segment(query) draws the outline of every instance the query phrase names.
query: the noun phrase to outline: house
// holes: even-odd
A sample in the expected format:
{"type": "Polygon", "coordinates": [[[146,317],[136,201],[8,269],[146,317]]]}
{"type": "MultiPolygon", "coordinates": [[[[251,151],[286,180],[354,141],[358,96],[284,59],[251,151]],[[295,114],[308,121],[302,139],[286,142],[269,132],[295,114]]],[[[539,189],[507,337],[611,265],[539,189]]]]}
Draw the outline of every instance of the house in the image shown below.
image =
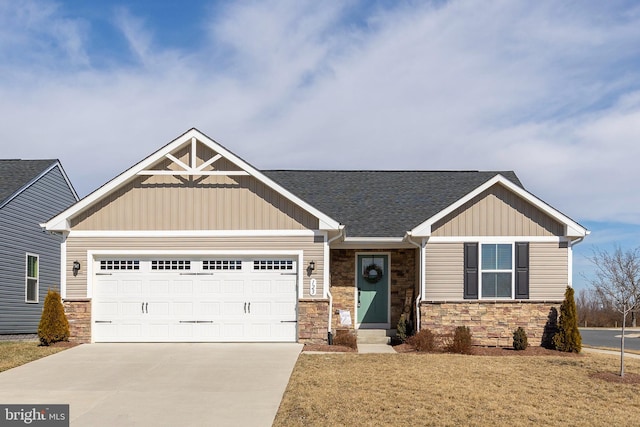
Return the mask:
{"type": "Polygon", "coordinates": [[[364,328],[394,329],[403,313],[419,327],[445,332],[459,325],[470,326],[476,344],[509,345],[513,330],[523,325],[532,343],[539,342],[551,312],[561,304],[566,286],[571,284],[572,247],[589,233],[585,228],[525,190],[513,172],[345,171],[260,171],[196,129],[191,129],[44,224],[47,230],[62,235],[62,295],[75,339],[82,342],[165,341],[272,341],[323,342],[338,328],[364,328]]]}
{"type": "Polygon", "coordinates": [[[37,332],[44,300],[48,289],[59,289],[60,279],[60,238],[44,232],[39,224],[78,201],[78,197],[58,160],[0,160],[0,232],[3,237],[0,247],[0,334],[31,334],[37,332]]]}

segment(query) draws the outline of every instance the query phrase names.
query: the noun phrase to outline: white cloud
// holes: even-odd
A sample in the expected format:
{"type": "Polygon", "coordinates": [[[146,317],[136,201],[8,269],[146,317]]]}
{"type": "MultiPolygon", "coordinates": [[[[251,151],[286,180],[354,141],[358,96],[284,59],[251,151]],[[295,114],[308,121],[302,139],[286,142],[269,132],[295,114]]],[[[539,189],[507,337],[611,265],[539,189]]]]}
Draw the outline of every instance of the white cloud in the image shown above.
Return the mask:
{"type": "Polygon", "coordinates": [[[254,165],[264,168],[515,169],[528,189],[576,219],[640,223],[637,158],[640,150],[640,76],[636,60],[640,46],[640,14],[637,9],[615,9],[608,4],[583,6],[506,1],[417,4],[367,10],[364,3],[333,4],[277,0],[212,7],[201,23],[184,23],[205,28],[202,47],[162,48],[156,36],[160,30],[150,19],[125,9],[113,10],[114,24],[127,41],[135,61],[97,69],[88,55],[91,27],[80,17],[68,18],[54,2],[29,1],[26,8],[0,0],[0,54],[12,59],[0,66],[0,73],[14,77],[0,80],[0,138],[4,157],[59,157],[81,194],[87,193],[194,125],[254,165]],[[347,19],[355,13],[367,13],[357,23],[347,19]],[[55,46],[52,53],[43,48],[48,42],[55,46]]]}

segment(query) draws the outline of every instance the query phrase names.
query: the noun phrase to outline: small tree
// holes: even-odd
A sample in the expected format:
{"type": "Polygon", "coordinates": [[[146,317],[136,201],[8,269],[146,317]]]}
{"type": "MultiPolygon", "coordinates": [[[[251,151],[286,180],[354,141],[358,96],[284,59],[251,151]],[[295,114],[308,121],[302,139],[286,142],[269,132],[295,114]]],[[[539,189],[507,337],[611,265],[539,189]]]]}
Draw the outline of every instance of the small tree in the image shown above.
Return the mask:
{"type": "Polygon", "coordinates": [[[564,300],[560,308],[560,314],[558,324],[558,332],[554,335],[553,340],[554,345],[557,350],[565,352],[571,352],[580,353],[582,345],[580,333],[578,327],[578,320],[573,288],[567,287],[564,300]]]}
{"type": "Polygon", "coordinates": [[[620,376],[624,376],[624,345],[626,317],[628,313],[632,313],[640,308],[640,248],[623,251],[620,247],[616,247],[612,253],[602,250],[594,250],[592,255],[589,259],[596,267],[595,278],[590,281],[596,292],[602,298],[603,303],[607,302],[612,304],[622,315],[621,353],[620,368],[620,376]]]}
{"type": "Polygon", "coordinates": [[[69,324],[65,314],[60,295],[58,292],[49,289],[45,300],[42,314],[38,329],[38,335],[42,345],[47,346],[54,342],[67,341],[70,335],[69,324]]]}

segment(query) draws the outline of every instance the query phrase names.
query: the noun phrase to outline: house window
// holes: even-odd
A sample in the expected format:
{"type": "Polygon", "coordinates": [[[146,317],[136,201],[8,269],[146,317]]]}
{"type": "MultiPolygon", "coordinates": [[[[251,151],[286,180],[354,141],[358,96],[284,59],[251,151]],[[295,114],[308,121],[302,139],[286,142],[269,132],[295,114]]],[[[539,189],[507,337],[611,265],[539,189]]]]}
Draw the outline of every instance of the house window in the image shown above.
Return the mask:
{"type": "Polygon", "coordinates": [[[32,254],[26,254],[26,272],[25,295],[25,301],[29,303],[38,303],[39,287],[39,256],[32,254]]]}
{"type": "Polygon", "coordinates": [[[481,244],[481,298],[513,298],[513,246],[510,244],[481,244]]]}

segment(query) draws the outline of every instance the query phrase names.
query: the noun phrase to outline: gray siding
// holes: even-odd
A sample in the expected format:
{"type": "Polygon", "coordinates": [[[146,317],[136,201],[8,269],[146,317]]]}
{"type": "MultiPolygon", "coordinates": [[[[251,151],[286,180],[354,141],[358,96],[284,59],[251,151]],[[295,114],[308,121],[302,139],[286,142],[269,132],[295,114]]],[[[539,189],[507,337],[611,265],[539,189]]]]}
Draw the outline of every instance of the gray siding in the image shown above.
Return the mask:
{"type": "Polygon", "coordinates": [[[43,304],[48,288],[59,290],[60,272],[60,237],[43,232],[39,225],[65,209],[76,201],[59,168],[55,167],[12,200],[0,210],[0,234],[3,240],[0,246],[0,334],[27,333],[35,333],[39,323],[43,304]],[[25,303],[25,268],[27,252],[39,255],[39,304],[25,303]]]}

